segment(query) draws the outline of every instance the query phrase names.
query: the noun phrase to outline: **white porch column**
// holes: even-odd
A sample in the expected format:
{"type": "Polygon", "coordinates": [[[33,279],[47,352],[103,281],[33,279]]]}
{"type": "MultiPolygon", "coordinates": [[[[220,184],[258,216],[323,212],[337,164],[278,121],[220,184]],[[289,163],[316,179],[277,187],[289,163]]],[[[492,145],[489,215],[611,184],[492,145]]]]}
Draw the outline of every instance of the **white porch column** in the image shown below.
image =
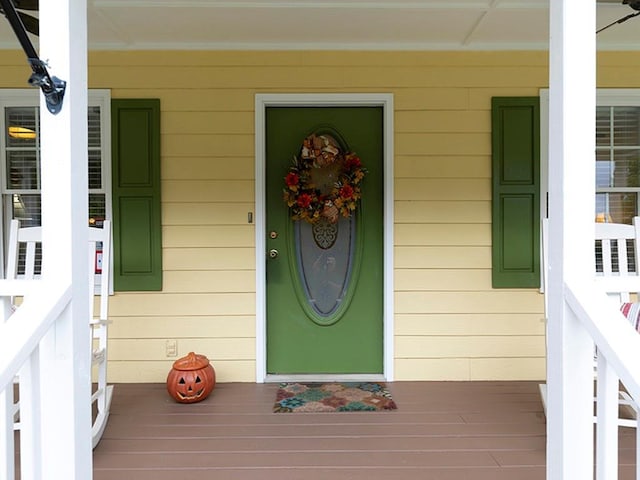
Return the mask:
{"type": "Polygon", "coordinates": [[[594,274],[593,258],[595,178],[595,24],[596,0],[550,0],[550,36],[549,183],[550,190],[549,283],[549,314],[547,368],[548,399],[547,420],[547,480],[593,479],[593,347],[591,339],[566,305],[563,292],[564,278],[585,282],[592,281],[594,274]]]}
{"type": "Polygon", "coordinates": [[[67,81],[67,88],[62,109],[57,115],[52,115],[47,109],[41,93],[41,140],[43,255],[42,278],[44,282],[72,282],[72,302],[45,339],[41,348],[43,388],[42,415],[43,479],[88,480],[92,478],[91,397],[91,377],[87,248],[88,240],[87,105],[87,43],[86,0],[40,1],[40,58],[49,61],[49,73],[67,81]]]}

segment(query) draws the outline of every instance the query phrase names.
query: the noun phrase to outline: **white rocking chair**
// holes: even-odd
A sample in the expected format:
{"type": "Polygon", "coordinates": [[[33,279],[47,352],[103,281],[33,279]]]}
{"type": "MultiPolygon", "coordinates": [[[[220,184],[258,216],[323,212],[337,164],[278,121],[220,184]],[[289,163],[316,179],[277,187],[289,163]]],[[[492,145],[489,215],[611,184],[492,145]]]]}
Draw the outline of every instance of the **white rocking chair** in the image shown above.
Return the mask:
{"type": "MultiPolygon", "coordinates": [[[[640,217],[634,217],[633,225],[613,223],[595,223],[596,281],[618,307],[630,302],[640,302],[640,217]],[[633,268],[630,268],[629,260],[633,260],[633,268]]],[[[626,415],[619,417],[618,426],[637,428],[638,408],[626,391],[620,389],[618,403],[626,415]]],[[[548,263],[548,224],[546,218],[542,223],[543,241],[543,290],[547,292],[546,270],[548,263]]],[[[540,389],[543,405],[546,412],[546,384],[541,384],[540,389]]],[[[594,373],[597,365],[594,361],[594,373]]],[[[629,319],[636,326],[634,319],[629,319]]],[[[639,309],[630,309],[635,312],[639,309]]]]}
{"type": "MultiPolygon", "coordinates": [[[[114,387],[107,385],[108,306],[110,277],[111,231],[111,221],[104,221],[102,228],[89,227],[89,246],[88,251],[89,273],[88,284],[91,297],[89,304],[88,320],[91,328],[92,363],[96,369],[96,387],[92,394],[91,403],[95,404],[92,431],[93,449],[97,445],[106,427],[114,387]],[[99,290],[96,291],[96,274],[101,276],[99,290]],[[98,303],[98,314],[95,313],[96,299],[98,303]]],[[[38,254],[37,246],[42,238],[41,227],[20,227],[18,220],[11,220],[7,265],[7,278],[22,278],[30,280],[37,278],[38,254]],[[24,260],[24,273],[18,271],[20,255],[24,260]],[[24,244],[24,250],[19,249],[24,244]]],[[[19,402],[15,402],[14,409],[15,418],[19,413],[19,402]]],[[[19,422],[15,422],[14,429],[20,429],[19,422]]]]}

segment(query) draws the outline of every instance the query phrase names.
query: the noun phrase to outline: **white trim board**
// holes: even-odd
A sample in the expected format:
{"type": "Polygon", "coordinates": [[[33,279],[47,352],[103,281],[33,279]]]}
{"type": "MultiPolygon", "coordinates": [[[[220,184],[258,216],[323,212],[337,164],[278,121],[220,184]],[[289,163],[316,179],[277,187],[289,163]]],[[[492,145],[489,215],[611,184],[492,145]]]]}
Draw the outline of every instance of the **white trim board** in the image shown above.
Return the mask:
{"type": "Polygon", "coordinates": [[[379,106],[383,107],[384,149],[383,155],[384,173],[384,250],[383,269],[384,273],[383,290],[383,338],[383,376],[385,381],[394,381],[393,362],[394,356],[393,251],[394,242],[393,235],[394,216],[393,205],[394,194],[393,189],[393,121],[394,111],[392,94],[370,94],[256,94],[255,101],[255,186],[256,210],[255,218],[256,266],[256,382],[261,383],[268,381],[280,381],[286,378],[281,376],[273,377],[266,375],[266,257],[265,164],[265,113],[267,107],[278,106],[379,106]]]}
{"type": "Polygon", "coordinates": [[[266,375],[265,382],[270,383],[294,382],[303,383],[310,383],[353,382],[380,382],[386,380],[383,374],[334,374],[298,374],[294,375],[266,375]]]}

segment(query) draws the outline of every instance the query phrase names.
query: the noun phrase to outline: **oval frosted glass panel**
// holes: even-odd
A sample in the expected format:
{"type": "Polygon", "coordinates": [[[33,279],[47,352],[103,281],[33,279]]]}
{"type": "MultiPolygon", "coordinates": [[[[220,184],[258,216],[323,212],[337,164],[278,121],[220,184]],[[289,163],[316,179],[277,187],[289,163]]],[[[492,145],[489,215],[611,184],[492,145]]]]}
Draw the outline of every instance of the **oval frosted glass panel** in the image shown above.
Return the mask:
{"type": "Polygon", "coordinates": [[[341,218],[335,224],[323,219],[313,225],[303,221],[295,222],[295,247],[300,280],[306,300],[315,313],[324,318],[331,317],[342,304],[349,287],[353,262],[355,239],[355,217],[341,218]]]}

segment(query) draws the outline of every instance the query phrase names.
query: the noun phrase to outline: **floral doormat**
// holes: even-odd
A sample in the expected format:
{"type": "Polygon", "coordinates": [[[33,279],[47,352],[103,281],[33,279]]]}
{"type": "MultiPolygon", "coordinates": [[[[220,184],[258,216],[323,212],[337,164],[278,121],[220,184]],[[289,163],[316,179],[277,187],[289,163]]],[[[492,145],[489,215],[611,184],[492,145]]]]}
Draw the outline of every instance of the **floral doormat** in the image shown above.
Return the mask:
{"type": "Polygon", "coordinates": [[[273,409],[275,413],[330,412],[377,411],[393,410],[398,409],[384,383],[281,383],[277,392],[276,402],[273,409]]]}

